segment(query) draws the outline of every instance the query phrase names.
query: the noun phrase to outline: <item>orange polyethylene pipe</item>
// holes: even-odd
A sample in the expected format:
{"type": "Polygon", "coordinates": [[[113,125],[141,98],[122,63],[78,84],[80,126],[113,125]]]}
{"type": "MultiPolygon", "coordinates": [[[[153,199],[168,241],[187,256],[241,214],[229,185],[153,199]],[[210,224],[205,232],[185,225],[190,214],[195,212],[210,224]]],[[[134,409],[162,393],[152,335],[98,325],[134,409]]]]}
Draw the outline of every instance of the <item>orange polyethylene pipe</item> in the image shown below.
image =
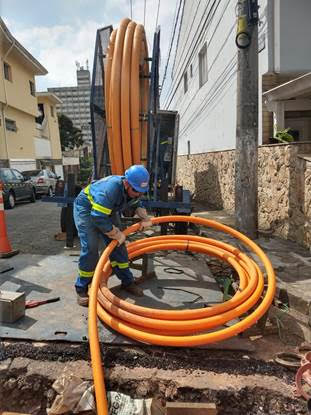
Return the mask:
{"type": "Polygon", "coordinates": [[[108,143],[109,155],[111,166],[111,170],[112,174],[116,174],[116,167],[114,159],[113,138],[112,128],[111,124],[110,95],[110,86],[111,74],[112,62],[114,51],[116,35],[117,31],[113,30],[110,37],[107,53],[107,58],[105,61],[105,83],[104,87],[105,99],[106,123],[107,127],[107,139],[108,143]]]}
{"type": "Polygon", "coordinates": [[[121,75],[123,51],[124,40],[127,27],[130,21],[131,20],[127,18],[122,20],[118,29],[117,32],[112,62],[110,86],[110,96],[109,103],[111,110],[111,122],[113,134],[113,146],[114,158],[116,170],[116,174],[123,175],[124,171],[123,157],[120,157],[120,150],[122,150],[121,120],[120,109],[121,111],[121,75]]]}
{"type": "Polygon", "coordinates": [[[147,59],[148,57],[148,48],[145,34],[144,33],[143,44],[143,59],[144,57],[143,66],[143,73],[144,77],[142,81],[142,85],[141,92],[142,90],[141,105],[141,162],[146,168],[147,164],[147,148],[148,118],[149,93],[149,63],[147,59]]]}
{"type": "MultiPolygon", "coordinates": [[[[239,289],[234,297],[224,303],[201,309],[181,310],[157,310],[131,304],[113,295],[106,284],[111,272],[109,257],[117,242],[113,240],[105,250],[99,261],[95,271],[90,292],[89,317],[89,336],[97,406],[97,414],[102,415],[108,415],[102,366],[97,325],[97,315],[108,325],[122,334],[145,343],[169,346],[179,346],[188,347],[207,344],[223,340],[236,335],[252,325],[265,314],[271,304],[274,297],[276,285],[274,272],[271,263],[263,251],[252,241],[247,237],[234,229],[211,220],[201,218],[184,216],[167,216],[152,219],[153,224],[172,222],[190,222],[222,231],[236,238],[257,255],[265,271],[265,277],[255,261],[237,248],[225,243],[213,239],[187,235],[174,235],[155,237],[133,242],[128,245],[129,258],[132,259],[145,253],[171,249],[183,251],[200,252],[227,262],[237,271],[240,281],[239,289]],[[238,316],[244,315],[248,310],[249,314],[233,325],[225,328],[218,327],[238,316]],[[268,285],[264,293],[264,285],[265,278],[268,285]]],[[[140,224],[135,224],[123,231],[127,235],[137,231],[140,224]]]]}
{"type": "MultiPolygon", "coordinates": [[[[129,168],[133,164],[132,159],[131,133],[130,110],[130,91],[131,69],[132,47],[133,43],[133,39],[136,23],[132,21],[128,24],[125,35],[123,53],[121,75],[121,126],[122,142],[123,164],[125,170],[129,168]]],[[[133,94],[137,94],[137,91],[132,91],[133,94]]]]}
{"type": "Polygon", "coordinates": [[[130,101],[131,105],[130,107],[131,121],[132,147],[133,160],[134,164],[141,164],[141,132],[139,120],[140,102],[140,97],[141,93],[140,86],[140,71],[139,71],[143,38],[144,32],[144,28],[142,24],[138,24],[135,29],[133,41],[132,57],[131,66],[131,97],[130,101]]]}

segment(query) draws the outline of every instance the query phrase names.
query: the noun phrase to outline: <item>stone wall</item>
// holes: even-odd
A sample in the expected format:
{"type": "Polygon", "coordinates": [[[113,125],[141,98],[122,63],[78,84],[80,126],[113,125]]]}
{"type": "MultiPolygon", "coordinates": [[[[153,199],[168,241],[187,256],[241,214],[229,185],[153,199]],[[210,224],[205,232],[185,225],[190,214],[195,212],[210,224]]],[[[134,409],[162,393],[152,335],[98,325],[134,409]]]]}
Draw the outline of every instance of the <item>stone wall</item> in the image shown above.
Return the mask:
{"type": "MultiPolygon", "coordinates": [[[[308,247],[311,246],[311,143],[264,145],[259,147],[258,158],[258,220],[260,229],[271,230],[275,234],[284,238],[293,240],[308,247]]],[[[234,214],[234,174],[235,150],[217,152],[178,157],[177,170],[177,182],[192,192],[194,199],[205,203],[207,209],[224,209],[234,214]]]]}

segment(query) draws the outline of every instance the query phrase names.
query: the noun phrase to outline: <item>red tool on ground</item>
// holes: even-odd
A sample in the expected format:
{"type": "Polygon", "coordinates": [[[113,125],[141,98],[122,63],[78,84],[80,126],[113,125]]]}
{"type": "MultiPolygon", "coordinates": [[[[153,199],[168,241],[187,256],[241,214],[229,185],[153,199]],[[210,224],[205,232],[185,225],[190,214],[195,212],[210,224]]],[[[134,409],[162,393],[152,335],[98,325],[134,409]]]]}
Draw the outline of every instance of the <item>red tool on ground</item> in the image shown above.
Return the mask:
{"type": "Polygon", "coordinates": [[[54,298],[53,298],[45,300],[30,300],[26,301],[25,306],[25,308],[33,308],[43,304],[45,304],[59,301],[60,299],[60,297],[56,297],[54,298]]]}

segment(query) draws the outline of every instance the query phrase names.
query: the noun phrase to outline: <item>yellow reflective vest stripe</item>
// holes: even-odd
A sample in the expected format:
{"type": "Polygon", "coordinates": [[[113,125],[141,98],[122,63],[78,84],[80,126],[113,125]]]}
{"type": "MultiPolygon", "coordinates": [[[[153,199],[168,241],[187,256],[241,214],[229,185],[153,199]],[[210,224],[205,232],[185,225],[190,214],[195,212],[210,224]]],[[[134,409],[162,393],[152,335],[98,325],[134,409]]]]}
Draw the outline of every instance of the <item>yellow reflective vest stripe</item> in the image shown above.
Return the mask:
{"type": "Polygon", "coordinates": [[[92,206],[92,209],[98,211],[107,215],[110,215],[112,211],[112,210],[94,202],[94,200],[90,193],[90,185],[88,185],[84,190],[84,191],[88,198],[92,206]]]}

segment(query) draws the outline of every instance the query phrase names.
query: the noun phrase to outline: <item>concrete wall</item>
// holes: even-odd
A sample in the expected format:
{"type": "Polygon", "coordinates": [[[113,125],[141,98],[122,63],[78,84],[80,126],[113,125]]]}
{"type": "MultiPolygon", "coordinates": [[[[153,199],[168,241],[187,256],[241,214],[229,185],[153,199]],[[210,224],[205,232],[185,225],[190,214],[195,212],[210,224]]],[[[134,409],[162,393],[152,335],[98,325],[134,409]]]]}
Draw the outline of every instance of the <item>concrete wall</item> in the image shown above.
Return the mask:
{"type": "Polygon", "coordinates": [[[17,53],[12,51],[5,60],[11,66],[12,76],[12,81],[4,80],[6,91],[7,97],[7,101],[8,105],[35,116],[37,115],[37,98],[30,93],[30,86],[29,81],[35,83],[34,74],[25,64],[20,58],[17,53]]]}
{"type": "MultiPolygon", "coordinates": [[[[167,109],[178,111],[180,116],[179,147],[179,155],[196,154],[212,151],[226,150],[235,148],[236,136],[236,94],[237,49],[235,44],[236,28],[235,2],[227,0],[220,0],[216,2],[201,2],[197,0],[185,0],[184,10],[179,39],[176,51],[176,59],[173,68],[173,79],[167,98],[163,99],[162,106],[167,109]],[[208,81],[202,86],[199,85],[199,52],[206,42],[207,48],[208,81]],[[186,73],[188,80],[188,91],[184,91],[184,77],[186,73]]],[[[279,80],[287,76],[293,76],[311,70],[311,54],[306,53],[309,49],[309,42],[311,31],[309,20],[311,13],[311,2],[307,0],[259,0],[261,24],[259,28],[259,144],[267,140],[267,130],[270,129],[271,115],[266,114],[262,121],[262,103],[261,94],[264,90],[263,76],[274,76],[277,71],[279,80]]]]}
{"type": "MultiPolygon", "coordinates": [[[[186,0],[173,73],[173,80],[168,97],[162,104],[171,110],[178,110],[180,117],[179,142],[179,155],[188,155],[188,140],[190,144],[190,155],[212,151],[231,149],[235,147],[236,113],[236,91],[237,49],[235,43],[236,27],[235,3],[225,0],[215,3],[213,9],[210,5],[214,2],[201,2],[197,0],[186,0]],[[207,47],[208,80],[203,86],[199,86],[199,53],[205,43],[207,47]],[[188,91],[184,92],[184,76],[187,72],[188,82],[188,91]]],[[[268,0],[260,0],[260,15],[262,22],[259,32],[261,50],[259,54],[259,68],[260,74],[267,72],[269,67],[268,47],[272,41],[269,13],[268,0]]],[[[260,76],[259,89],[261,88],[261,78],[260,76]]]]}
{"type": "Polygon", "coordinates": [[[235,41],[236,25],[235,11],[228,0],[221,1],[218,6],[211,9],[212,2],[198,2],[200,0],[188,1],[185,4],[179,44],[178,43],[176,62],[174,69],[174,78],[168,102],[170,110],[178,109],[180,116],[178,154],[188,154],[188,141],[190,141],[190,154],[232,148],[235,142],[236,98],[236,67],[237,63],[235,41]],[[208,79],[206,83],[200,87],[199,82],[199,54],[205,43],[207,47],[207,55],[208,79]],[[188,81],[188,91],[184,93],[184,75],[187,71],[188,81]],[[219,119],[225,121],[220,123],[219,119]]]}
{"type": "MultiPolygon", "coordinates": [[[[258,173],[258,198],[259,228],[272,231],[283,238],[294,240],[310,248],[311,239],[311,143],[298,143],[289,145],[264,145],[259,148],[258,173]]],[[[177,168],[177,182],[192,192],[196,200],[204,201],[207,209],[224,209],[234,213],[234,174],[235,152],[231,151],[215,152],[179,157],[177,168]]]]}
{"type": "Polygon", "coordinates": [[[310,23],[311,9],[311,4],[310,0],[274,0],[274,10],[276,18],[275,31],[275,72],[297,72],[310,71],[311,67],[311,57],[310,53],[305,53],[310,49],[311,27],[310,23]]]}
{"type": "Polygon", "coordinates": [[[5,118],[11,119],[16,121],[17,131],[10,131],[6,130],[7,145],[9,154],[9,158],[18,159],[35,159],[34,137],[35,135],[35,118],[31,115],[13,108],[9,107],[5,109],[5,118]]]}
{"type": "Polygon", "coordinates": [[[5,124],[3,108],[4,107],[3,104],[0,103],[0,159],[4,160],[8,159],[5,137],[5,124]]]}
{"type": "Polygon", "coordinates": [[[56,105],[51,101],[49,97],[38,96],[38,103],[43,103],[45,116],[47,118],[46,129],[46,136],[50,138],[51,154],[52,159],[61,159],[62,157],[59,128],[58,119],[56,109],[56,105]],[[53,107],[53,117],[51,111],[51,107],[53,107]]]}

